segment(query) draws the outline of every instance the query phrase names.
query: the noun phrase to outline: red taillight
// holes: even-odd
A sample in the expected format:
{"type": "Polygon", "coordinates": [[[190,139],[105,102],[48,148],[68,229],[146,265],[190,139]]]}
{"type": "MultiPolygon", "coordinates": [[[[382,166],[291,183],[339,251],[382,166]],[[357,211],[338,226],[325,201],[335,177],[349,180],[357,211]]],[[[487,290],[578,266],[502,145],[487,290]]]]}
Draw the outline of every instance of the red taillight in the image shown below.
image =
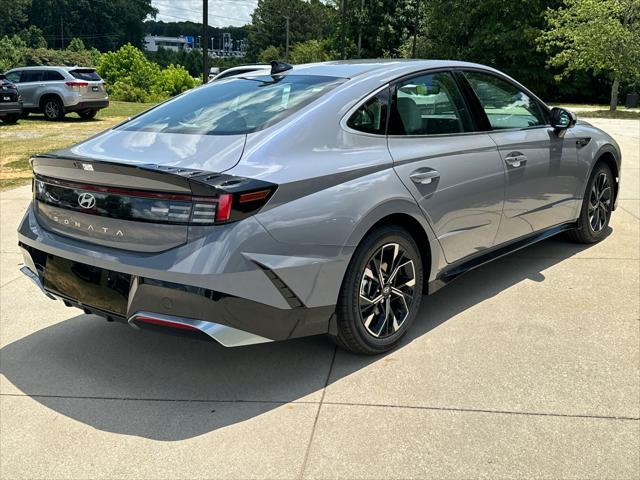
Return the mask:
{"type": "Polygon", "coordinates": [[[218,208],[216,214],[216,221],[221,222],[227,221],[230,219],[232,207],[233,199],[233,194],[221,194],[218,199],[218,208]]]}
{"type": "Polygon", "coordinates": [[[69,81],[65,83],[67,86],[76,87],[86,87],[88,86],[88,82],[73,81],[69,81]]]}

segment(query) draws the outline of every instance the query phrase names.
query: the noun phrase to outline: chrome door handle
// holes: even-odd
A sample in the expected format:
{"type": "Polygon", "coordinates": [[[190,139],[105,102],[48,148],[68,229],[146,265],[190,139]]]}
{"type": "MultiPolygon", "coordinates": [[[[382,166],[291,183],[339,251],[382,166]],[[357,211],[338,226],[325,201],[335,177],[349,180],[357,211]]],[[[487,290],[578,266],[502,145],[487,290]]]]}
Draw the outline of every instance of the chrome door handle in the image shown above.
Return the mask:
{"type": "Polygon", "coordinates": [[[515,168],[519,167],[527,161],[527,157],[524,155],[520,153],[512,153],[514,154],[510,154],[506,157],[505,158],[505,162],[510,166],[515,168]]]}
{"type": "Polygon", "coordinates": [[[440,174],[435,170],[417,170],[412,173],[409,177],[414,183],[426,185],[432,183],[433,180],[440,178],[440,174]]]}

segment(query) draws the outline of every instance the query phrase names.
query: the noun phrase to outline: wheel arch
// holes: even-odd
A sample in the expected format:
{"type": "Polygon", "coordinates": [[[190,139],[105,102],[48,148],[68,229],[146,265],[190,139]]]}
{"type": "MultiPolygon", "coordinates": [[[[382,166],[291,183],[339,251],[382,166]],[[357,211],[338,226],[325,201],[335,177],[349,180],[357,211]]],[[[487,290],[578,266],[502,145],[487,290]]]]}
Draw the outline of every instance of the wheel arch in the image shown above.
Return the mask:
{"type": "Polygon", "coordinates": [[[61,104],[63,109],[64,109],[64,103],[61,97],[56,93],[51,92],[47,92],[47,93],[42,94],[39,99],[38,104],[39,109],[42,110],[44,106],[44,102],[49,99],[55,99],[59,100],[61,104]]]}
{"type": "Polygon", "coordinates": [[[427,288],[434,265],[438,265],[437,252],[433,248],[435,236],[424,216],[415,203],[407,201],[396,200],[380,206],[368,214],[366,218],[362,220],[349,238],[348,245],[356,246],[373,230],[384,225],[397,225],[405,229],[416,242],[422,258],[424,282],[422,291],[427,292],[427,288]]]}
{"type": "Polygon", "coordinates": [[[616,208],[620,186],[620,172],[619,157],[617,152],[613,146],[608,144],[600,148],[594,157],[595,159],[592,165],[587,178],[590,178],[596,167],[602,163],[606,164],[611,170],[614,177],[614,194],[613,211],[616,208]]]}

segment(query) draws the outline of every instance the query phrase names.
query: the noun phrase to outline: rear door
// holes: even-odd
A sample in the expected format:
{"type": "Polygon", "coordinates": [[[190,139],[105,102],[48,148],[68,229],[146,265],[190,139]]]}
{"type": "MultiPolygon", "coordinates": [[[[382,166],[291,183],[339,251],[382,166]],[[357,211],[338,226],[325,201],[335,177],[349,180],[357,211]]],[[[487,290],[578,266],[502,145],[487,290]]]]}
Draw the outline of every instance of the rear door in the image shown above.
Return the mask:
{"type": "Polygon", "coordinates": [[[503,243],[574,219],[578,202],[577,196],[579,185],[578,178],[579,172],[575,139],[558,136],[551,126],[547,110],[535,97],[507,79],[487,71],[466,71],[462,73],[475,93],[491,127],[490,135],[497,145],[506,170],[506,182],[504,215],[495,243],[503,243]]]}
{"type": "Polygon", "coordinates": [[[504,196],[504,167],[495,143],[486,132],[478,132],[470,111],[452,74],[446,71],[421,74],[398,81],[392,88],[392,100],[388,144],[394,163],[394,167],[400,178],[422,208],[441,244],[447,261],[451,263],[492,246],[497,232],[502,212],[504,196]]]}
{"type": "Polygon", "coordinates": [[[104,100],[107,95],[104,82],[95,70],[96,69],[83,68],[71,70],[69,72],[76,80],[78,90],[82,95],[84,101],[104,100]]]}

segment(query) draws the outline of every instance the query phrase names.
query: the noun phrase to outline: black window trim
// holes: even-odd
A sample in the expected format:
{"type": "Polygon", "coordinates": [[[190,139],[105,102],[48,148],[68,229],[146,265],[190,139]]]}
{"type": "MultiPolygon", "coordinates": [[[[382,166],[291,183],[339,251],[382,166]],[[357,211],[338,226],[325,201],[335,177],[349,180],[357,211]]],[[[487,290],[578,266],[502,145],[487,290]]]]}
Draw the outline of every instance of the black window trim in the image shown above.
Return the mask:
{"type": "Polygon", "coordinates": [[[370,136],[379,138],[388,137],[388,131],[391,107],[391,102],[390,83],[386,83],[386,84],[360,98],[351,109],[350,108],[340,121],[340,126],[349,133],[366,136],[370,136]],[[356,111],[374,97],[383,92],[385,94],[387,106],[384,133],[375,133],[358,130],[353,128],[348,125],[348,121],[356,111]]]}
{"type": "Polygon", "coordinates": [[[464,75],[465,72],[477,72],[492,76],[504,81],[514,87],[520,90],[531,98],[540,110],[542,114],[546,113],[546,119],[550,119],[551,114],[551,110],[543,101],[527,88],[500,72],[474,67],[457,67],[453,69],[454,75],[460,79],[460,82],[466,84],[465,90],[469,97],[468,101],[473,105],[474,111],[479,117],[487,130],[482,130],[485,132],[508,132],[551,128],[550,123],[528,127],[501,129],[493,129],[477,95],[464,75]]]}
{"type": "Polygon", "coordinates": [[[396,97],[395,91],[397,84],[414,78],[437,73],[449,73],[455,82],[460,92],[462,99],[470,113],[474,129],[469,131],[452,133],[428,134],[400,135],[387,135],[387,137],[396,139],[403,138],[430,138],[447,137],[469,135],[475,135],[487,132],[478,129],[478,120],[473,109],[470,104],[463,88],[460,84],[454,73],[456,69],[452,67],[436,67],[406,74],[391,81],[389,85],[390,91],[390,101],[389,116],[395,105],[396,97]]]}

